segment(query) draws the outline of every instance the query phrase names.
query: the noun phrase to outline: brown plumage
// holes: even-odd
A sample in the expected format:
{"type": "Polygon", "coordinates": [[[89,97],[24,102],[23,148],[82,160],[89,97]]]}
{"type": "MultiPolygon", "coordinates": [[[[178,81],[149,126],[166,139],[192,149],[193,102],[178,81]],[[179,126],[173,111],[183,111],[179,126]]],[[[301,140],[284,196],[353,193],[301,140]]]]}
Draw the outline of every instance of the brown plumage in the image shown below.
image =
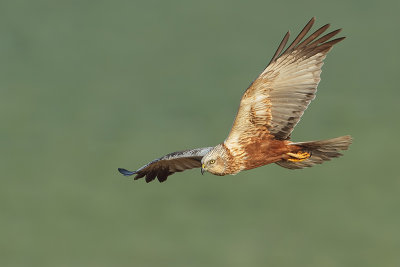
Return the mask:
{"type": "Polygon", "coordinates": [[[331,39],[340,32],[340,29],[321,36],[329,28],[329,24],[324,25],[306,38],[305,37],[313,26],[315,20],[313,17],[289,46],[284,50],[289,38],[289,31],[284,37],[267,67],[249,87],[241,98],[239,109],[229,135],[224,142],[214,147],[171,153],[146,165],[133,173],[123,169],[118,170],[125,175],[137,174],[136,179],[146,176],[146,182],[152,181],[156,176],[160,182],[165,181],[167,177],[175,172],[197,167],[217,175],[235,174],[243,170],[248,170],[272,163],[276,163],[284,168],[295,169],[309,167],[342,155],[340,150],[346,150],[351,143],[351,136],[344,136],[328,140],[296,143],[289,141],[291,133],[310,103],[314,98],[319,81],[323,61],[333,45],[343,40],[344,38],[331,39]]]}

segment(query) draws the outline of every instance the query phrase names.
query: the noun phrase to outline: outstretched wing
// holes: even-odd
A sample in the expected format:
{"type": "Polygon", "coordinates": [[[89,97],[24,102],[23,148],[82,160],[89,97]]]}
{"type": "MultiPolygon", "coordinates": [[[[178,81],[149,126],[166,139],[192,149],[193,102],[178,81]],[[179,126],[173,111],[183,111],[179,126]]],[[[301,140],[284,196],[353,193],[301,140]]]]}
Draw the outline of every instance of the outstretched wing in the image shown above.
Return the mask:
{"type": "Polygon", "coordinates": [[[166,181],[168,176],[176,172],[181,172],[188,169],[197,168],[201,167],[201,159],[214,147],[208,147],[204,148],[199,148],[195,149],[176,152],[171,153],[159,158],[152,161],[135,171],[129,171],[122,168],[118,168],[119,172],[126,176],[128,176],[136,174],[134,180],[136,180],[146,176],[145,180],[147,183],[153,181],[157,177],[160,183],[166,181]]]}
{"type": "Polygon", "coordinates": [[[281,140],[287,140],[309,104],[311,100],[315,98],[316,89],[320,79],[321,68],[326,55],[334,45],[344,39],[343,37],[331,40],[341,29],[333,31],[321,37],[322,34],[330,27],[329,23],[323,26],[308,37],[304,39],[316,19],[312,18],[296,38],[284,52],[282,52],[286,45],[289,38],[289,31],[285,36],[267,67],[249,87],[244,94],[241,100],[239,110],[228,138],[224,141],[227,145],[236,146],[241,142],[248,140],[255,136],[266,138],[273,138],[281,140]]]}

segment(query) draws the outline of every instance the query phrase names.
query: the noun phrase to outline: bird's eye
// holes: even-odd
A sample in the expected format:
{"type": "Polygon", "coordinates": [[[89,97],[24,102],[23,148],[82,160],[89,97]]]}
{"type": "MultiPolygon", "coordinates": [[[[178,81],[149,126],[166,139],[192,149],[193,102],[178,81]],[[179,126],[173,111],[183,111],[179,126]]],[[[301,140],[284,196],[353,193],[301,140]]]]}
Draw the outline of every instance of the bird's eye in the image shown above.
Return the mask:
{"type": "Polygon", "coordinates": [[[215,163],[215,160],[209,160],[211,161],[208,163],[213,164],[215,163]]]}

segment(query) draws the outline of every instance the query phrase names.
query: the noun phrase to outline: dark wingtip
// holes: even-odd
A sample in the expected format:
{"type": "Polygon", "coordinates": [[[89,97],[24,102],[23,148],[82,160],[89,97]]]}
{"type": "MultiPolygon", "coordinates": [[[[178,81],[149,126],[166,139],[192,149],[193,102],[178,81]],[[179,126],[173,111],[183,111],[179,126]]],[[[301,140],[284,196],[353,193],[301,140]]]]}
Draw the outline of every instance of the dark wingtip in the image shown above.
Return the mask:
{"type": "Polygon", "coordinates": [[[136,172],[129,171],[125,169],[121,168],[118,168],[118,171],[125,176],[130,176],[136,173],[136,172]]]}

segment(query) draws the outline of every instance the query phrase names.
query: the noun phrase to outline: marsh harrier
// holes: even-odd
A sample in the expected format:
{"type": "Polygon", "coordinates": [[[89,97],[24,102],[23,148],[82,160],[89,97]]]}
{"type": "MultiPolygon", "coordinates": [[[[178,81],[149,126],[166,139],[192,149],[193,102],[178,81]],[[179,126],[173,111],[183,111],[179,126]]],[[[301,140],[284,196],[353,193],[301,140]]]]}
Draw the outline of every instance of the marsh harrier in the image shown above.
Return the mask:
{"type": "Polygon", "coordinates": [[[144,177],[147,183],[158,177],[159,182],[164,182],[170,174],[194,168],[201,168],[202,173],[206,171],[216,175],[236,174],[243,170],[247,170],[274,163],[289,169],[300,169],[324,162],[342,155],[340,151],[347,150],[352,140],[349,135],[321,141],[299,142],[293,142],[289,141],[291,133],[311,101],[315,98],[316,89],[320,80],[321,67],[327,54],[336,43],[342,41],[344,37],[333,39],[342,29],[335,30],[327,34],[323,35],[330,25],[326,24],[305,38],[314,24],[315,18],[312,18],[289,46],[285,49],[289,36],[289,31],[284,37],[275,53],[266,68],[248,88],[241,99],[239,109],[228,137],[220,144],[213,147],[200,148],[172,153],[154,160],[135,171],[118,168],[119,172],[126,176],[135,175],[135,180],[144,177]]]}

